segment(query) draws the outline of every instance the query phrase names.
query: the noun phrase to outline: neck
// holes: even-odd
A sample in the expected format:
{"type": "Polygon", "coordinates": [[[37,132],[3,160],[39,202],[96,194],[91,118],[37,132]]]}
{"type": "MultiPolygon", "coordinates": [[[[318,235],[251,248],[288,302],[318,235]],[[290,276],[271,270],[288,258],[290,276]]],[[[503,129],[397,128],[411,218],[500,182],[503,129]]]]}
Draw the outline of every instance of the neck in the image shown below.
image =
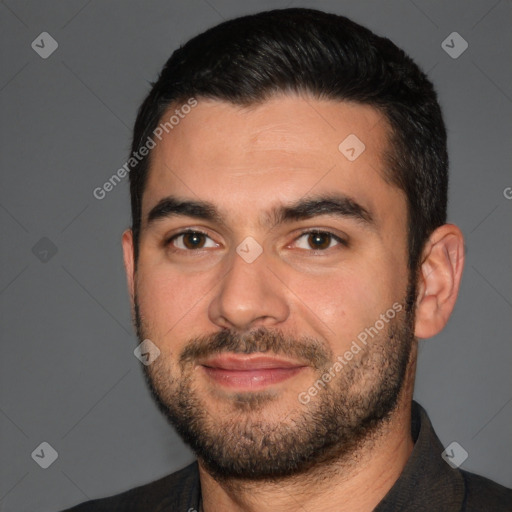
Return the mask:
{"type": "Polygon", "coordinates": [[[210,475],[199,460],[199,466],[204,512],[212,512],[220,510],[227,512],[263,512],[279,510],[284,512],[295,511],[299,508],[307,510],[321,510],[325,512],[361,512],[372,511],[391,488],[400,475],[413,449],[413,443],[411,435],[411,401],[409,392],[407,398],[403,397],[389,420],[383,423],[374,434],[341,460],[336,460],[328,465],[320,464],[303,474],[280,479],[272,482],[234,479],[217,480],[210,475]]]}

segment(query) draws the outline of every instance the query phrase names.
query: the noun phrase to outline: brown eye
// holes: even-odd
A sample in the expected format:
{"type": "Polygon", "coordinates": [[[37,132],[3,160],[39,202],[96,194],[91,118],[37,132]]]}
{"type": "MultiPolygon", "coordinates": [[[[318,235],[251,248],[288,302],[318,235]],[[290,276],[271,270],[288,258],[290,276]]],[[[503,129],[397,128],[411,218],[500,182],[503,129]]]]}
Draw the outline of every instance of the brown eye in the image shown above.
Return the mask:
{"type": "Polygon", "coordinates": [[[295,246],[301,249],[311,251],[323,251],[339,246],[343,246],[347,247],[348,243],[343,239],[332,233],[327,231],[311,230],[302,233],[295,241],[295,246]]]}
{"type": "Polygon", "coordinates": [[[173,236],[168,242],[168,244],[179,250],[190,251],[207,248],[219,247],[208,235],[199,231],[186,231],[173,236]]]}
{"type": "Polygon", "coordinates": [[[189,249],[193,249],[202,248],[205,242],[205,235],[201,233],[194,232],[192,233],[187,233],[183,235],[183,243],[185,247],[189,249]]]}
{"type": "Polygon", "coordinates": [[[330,246],[332,239],[332,235],[328,233],[322,232],[317,232],[313,233],[310,233],[308,237],[308,243],[312,249],[319,250],[326,249],[330,246]]]}

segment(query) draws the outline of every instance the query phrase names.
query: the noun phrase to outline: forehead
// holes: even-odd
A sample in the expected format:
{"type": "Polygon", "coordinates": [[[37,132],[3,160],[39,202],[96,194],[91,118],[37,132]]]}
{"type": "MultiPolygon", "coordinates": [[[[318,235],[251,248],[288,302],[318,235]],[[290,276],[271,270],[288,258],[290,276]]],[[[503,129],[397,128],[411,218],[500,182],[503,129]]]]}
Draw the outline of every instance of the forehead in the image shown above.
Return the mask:
{"type": "MultiPolygon", "coordinates": [[[[400,191],[384,180],[385,161],[384,153],[388,147],[388,124],[380,112],[367,105],[286,95],[274,97],[260,104],[244,107],[221,101],[199,99],[195,108],[182,110],[178,123],[170,125],[152,152],[150,170],[143,198],[143,220],[160,198],[170,195],[211,202],[227,214],[239,215],[242,208],[246,216],[251,211],[258,213],[277,203],[289,203],[309,194],[339,192],[355,198],[369,210],[377,209],[379,201],[397,200],[405,213],[405,202],[400,191]]],[[[180,105],[176,105],[161,119],[166,122],[180,105]]]]}

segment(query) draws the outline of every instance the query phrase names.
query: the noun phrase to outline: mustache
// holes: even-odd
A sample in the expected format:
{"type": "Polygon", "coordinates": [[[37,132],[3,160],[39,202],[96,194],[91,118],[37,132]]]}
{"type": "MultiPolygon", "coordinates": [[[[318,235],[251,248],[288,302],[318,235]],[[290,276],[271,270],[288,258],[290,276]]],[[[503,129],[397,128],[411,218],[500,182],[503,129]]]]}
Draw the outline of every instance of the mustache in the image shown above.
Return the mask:
{"type": "Polygon", "coordinates": [[[259,328],[246,334],[241,334],[228,330],[221,331],[207,335],[194,338],[187,344],[180,356],[179,362],[182,367],[188,363],[192,363],[200,359],[226,352],[243,354],[260,353],[268,353],[285,356],[299,361],[318,369],[322,369],[333,360],[333,354],[329,347],[315,338],[305,336],[298,338],[283,335],[279,330],[271,330],[264,328],[259,328]]]}

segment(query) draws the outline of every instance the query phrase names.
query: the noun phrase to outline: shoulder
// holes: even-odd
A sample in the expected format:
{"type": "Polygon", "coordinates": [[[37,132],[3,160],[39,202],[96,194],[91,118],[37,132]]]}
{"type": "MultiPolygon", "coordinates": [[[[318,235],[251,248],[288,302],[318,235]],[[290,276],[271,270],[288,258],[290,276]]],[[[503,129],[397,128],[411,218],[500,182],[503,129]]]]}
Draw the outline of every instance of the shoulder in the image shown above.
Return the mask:
{"type": "Polygon", "coordinates": [[[512,511],[512,490],[486,478],[466,471],[460,471],[465,481],[465,507],[462,509],[466,512],[477,512],[491,510],[494,512],[508,512],[512,511]]]}
{"type": "Polygon", "coordinates": [[[183,509],[188,511],[189,503],[195,502],[199,495],[199,477],[197,461],[181,470],[149,483],[110,497],[85,502],[62,512],[130,512],[150,510],[172,510],[176,507],[188,507],[183,509]]]}

